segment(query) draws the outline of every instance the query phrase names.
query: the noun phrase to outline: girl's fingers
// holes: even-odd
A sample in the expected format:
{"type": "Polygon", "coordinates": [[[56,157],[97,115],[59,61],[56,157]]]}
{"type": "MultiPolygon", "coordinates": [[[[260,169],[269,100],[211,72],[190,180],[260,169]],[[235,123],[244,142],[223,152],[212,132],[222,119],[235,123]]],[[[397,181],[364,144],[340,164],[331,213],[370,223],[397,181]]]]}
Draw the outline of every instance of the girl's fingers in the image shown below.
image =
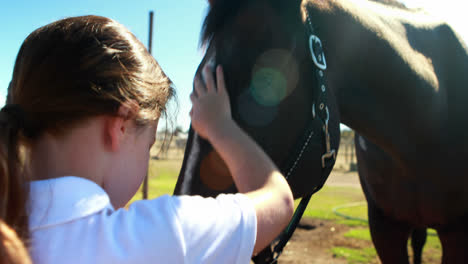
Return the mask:
{"type": "Polygon", "coordinates": [[[206,92],[206,89],[204,84],[199,75],[196,75],[194,82],[194,89],[197,96],[198,96],[206,92]]]}
{"type": "Polygon", "coordinates": [[[205,82],[206,88],[206,89],[208,92],[217,90],[216,89],[215,86],[215,82],[213,77],[213,73],[211,71],[211,66],[208,64],[204,66],[203,71],[203,78],[205,82]]]}
{"type": "Polygon", "coordinates": [[[225,83],[223,70],[221,66],[222,65],[218,65],[216,69],[217,81],[217,86],[218,92],[222,93],[226,93],[225,83]]]}

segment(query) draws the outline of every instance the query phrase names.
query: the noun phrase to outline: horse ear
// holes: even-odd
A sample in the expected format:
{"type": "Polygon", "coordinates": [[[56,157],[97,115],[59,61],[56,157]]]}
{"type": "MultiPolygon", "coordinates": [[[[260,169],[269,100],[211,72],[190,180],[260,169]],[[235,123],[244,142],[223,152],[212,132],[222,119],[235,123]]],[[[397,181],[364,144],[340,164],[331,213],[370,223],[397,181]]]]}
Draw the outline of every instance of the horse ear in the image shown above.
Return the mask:
{"type": "Polygon", "coordinates": [[[208,0],[209,3],[212,7],[213,5],[215,1],[216,0],[208,0]]]}

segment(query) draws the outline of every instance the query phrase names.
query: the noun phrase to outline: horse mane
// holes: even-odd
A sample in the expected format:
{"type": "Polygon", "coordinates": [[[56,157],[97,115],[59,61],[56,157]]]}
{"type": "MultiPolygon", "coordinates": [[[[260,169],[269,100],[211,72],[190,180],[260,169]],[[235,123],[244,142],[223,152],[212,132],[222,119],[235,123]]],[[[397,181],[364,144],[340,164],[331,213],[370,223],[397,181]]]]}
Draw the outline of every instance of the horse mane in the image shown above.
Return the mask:
{"type": "Polygon", "coordinates": [[[216,0],[211,2],[210,9],[204,21],[202,28],[201,44],[208,42],[215,33],[220,31],[227,21],[235,16],[241,9],[244,6],[250,1],[248,0],[239,0],[235,1],[229,0],[216,0]]]}
{"type": "MultiPolygon", "coordinates": [[[[202,45],[206,43],[211,39],[213,35],[221,30],[226,23],[228,21],[237,15],[240,10],[249,4],[251,4],[255,2],[259,0],[215,0],[211,2],[210,9],[205,19],[202,27],[201,40],[202,45]]],[[[404,9],[408,9],[403,3],[397,0],[368,0],[370,1],[380,3],[392,7],[404,9]]],[[[292,4],[296,1],[288,0],[280,0],[280,2],[287,1],[292,4]]],[[[274,4],[275,0],[268,0],[274,4]]],[[[278,5],[285,5],[283,3],[278,5]]],[[[299,2],[301,0],[296,0],[299,2]]]]}

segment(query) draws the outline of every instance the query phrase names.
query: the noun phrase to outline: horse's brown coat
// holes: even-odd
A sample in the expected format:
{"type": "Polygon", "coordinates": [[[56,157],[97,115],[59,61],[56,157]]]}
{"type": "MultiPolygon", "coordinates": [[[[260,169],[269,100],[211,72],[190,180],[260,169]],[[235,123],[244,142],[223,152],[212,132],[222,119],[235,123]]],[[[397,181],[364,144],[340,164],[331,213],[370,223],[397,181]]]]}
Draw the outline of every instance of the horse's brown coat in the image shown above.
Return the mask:
{"type": "MultiPolygon", "coordinates": [[[[468,158],[468,103],[468,49],[449,25],[419,10],[409,10],[394,3],[390,6],[363,0],[303,0],[242,0],[238,1],[219,0],[208,14],[204,29],[204,40],[209,42],[208,55],[216,54],[216,61],[226,69],[226,79],[233,109],[233,116],[279,165],[287,158],[296,139],[301,133],[310,115],[312,92],[316,87],[304,32],[305,12],[307,7],[314,26],[324,45],[327,62],[331,135],[333,147],[338,148],[339,136],[338,126],[340,121],[355,130],[366,147],[357,149],[360,177],[368,202],[370,225],[373,241],[383,263],[408,263],[407,240],[411,233],[426,236],[421,230],[431,226],[438,231],[444,250],[443,263],[468,263],[468,230],[465,224],[468,220],[468,178],[464,164],[468,158]],[[252,70],[258,57],[272,49],[290,50],[298,64],[299,79],[291,94],[286,97],[275,110],[276,118],[269,124],[257,127],[245,123],[238,114],[244,104],[238,104],[252,80],[252,70]]],[[[192,132],[176,192],[193,193],[216,195],[219,191],[212,190],[197,180],[200,162],[211,150],[209,145],[192,132]]],[[[311,167],[304,166],[289,182],[298,197],[317,175],[312,164],[320,157],[319,146],[311,146],[317,152],[306,154],[311,167]]],[[[236,191],[230,187],[223,191],[236,191]]]]}

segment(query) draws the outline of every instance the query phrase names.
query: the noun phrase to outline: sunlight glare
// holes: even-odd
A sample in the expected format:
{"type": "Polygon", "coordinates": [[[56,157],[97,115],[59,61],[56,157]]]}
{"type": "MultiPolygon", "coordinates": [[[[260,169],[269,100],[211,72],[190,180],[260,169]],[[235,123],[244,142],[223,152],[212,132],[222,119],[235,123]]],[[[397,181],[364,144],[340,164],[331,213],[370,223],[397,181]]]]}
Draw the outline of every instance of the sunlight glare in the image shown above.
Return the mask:
{"type": "Polygon", "coordinates": [[[425,9],[428,13],[432,14],[448,22],[460,35],[467,44],[468,41],[468,27],[466,27],[466,7],[468,7],[468,2],[459,0],[446,0],[442,1],[434,0],[404,0],[402,1],[408,8],[421,8],[425,9]]]}

